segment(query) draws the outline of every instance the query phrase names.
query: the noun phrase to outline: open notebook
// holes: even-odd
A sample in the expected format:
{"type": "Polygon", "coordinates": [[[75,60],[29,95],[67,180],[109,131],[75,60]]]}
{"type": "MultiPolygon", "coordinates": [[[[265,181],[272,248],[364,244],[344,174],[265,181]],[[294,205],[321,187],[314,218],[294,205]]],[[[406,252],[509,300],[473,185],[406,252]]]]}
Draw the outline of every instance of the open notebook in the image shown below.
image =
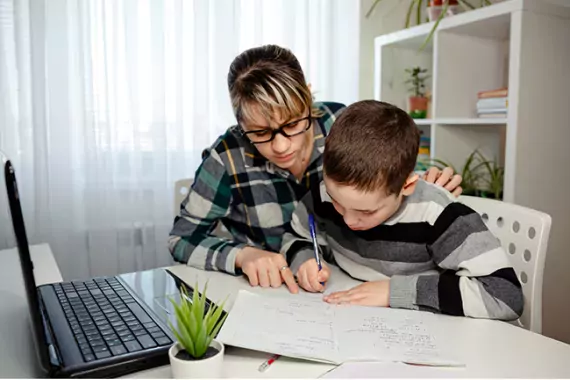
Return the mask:
{"type": "Polygon", "coordinates": [[[385,308],[338,305],[331,305],[322,301],[322,295],[264,295],[241,290],[217,339],[228,345],[304,359],[336,364],[358,361],[399,361],[419,364],[457,366],[462,364],[442,353],[437,340],[437,318],[431,313],[385,308]]]}

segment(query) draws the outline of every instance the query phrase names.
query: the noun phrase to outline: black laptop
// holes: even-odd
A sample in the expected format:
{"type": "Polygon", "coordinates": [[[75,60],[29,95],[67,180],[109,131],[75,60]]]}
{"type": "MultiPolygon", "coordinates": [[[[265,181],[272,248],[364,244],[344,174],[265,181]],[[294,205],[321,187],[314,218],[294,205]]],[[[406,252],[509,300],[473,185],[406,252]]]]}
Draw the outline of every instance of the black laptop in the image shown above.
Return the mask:
{"type": "Polygon", "coordinates": [[[19,253],[35,342],[41,366],[50,377],[115,377],[142,370],[169,364],[168,351],[175,340],[166,323],[172,310],[167,297],[180,298],[179,288],[183,283],[191,293],[191,288],[168,270],[160,269],[131,273],[110,277],[102,277],[86,280],[65,282],[36,286],[32,262],[23,218],[14,168],[8,159],[2,158],[9,205],[19,253]]]}

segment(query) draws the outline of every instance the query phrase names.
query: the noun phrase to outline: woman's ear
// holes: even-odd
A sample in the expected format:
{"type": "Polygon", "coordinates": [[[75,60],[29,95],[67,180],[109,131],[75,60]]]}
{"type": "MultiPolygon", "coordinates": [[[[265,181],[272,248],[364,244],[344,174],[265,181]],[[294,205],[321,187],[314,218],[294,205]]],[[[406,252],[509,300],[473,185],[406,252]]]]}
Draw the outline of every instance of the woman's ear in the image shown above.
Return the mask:
{"type": "Polygon", "coordinates": [[[419,179],[419,175],[414,172],[410,175],[406,181],[402,190],[402,195],[405,196],[410,196],[414,191],[417,183],[419,179]]]}

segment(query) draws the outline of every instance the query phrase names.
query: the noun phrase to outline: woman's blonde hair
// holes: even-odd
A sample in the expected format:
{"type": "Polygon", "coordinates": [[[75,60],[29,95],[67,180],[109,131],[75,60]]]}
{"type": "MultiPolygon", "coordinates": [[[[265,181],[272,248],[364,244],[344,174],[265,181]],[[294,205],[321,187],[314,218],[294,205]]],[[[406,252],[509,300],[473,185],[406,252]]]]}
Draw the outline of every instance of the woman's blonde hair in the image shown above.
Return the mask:
{"type": "Polygon", "coordinates": [[[238,123],[247,120],[252,120],[252,112],[255,107],[267,121],[274,119],[276,113],[284,120],[289,120],[295,117],[303,116],[310,109],[313,117],[318,117],[320,113],[312,108],[312,94],[307,84],[301,67],[297,59],[290,50],[274,45],[265,45],[244,51],[233,60],[228,75],[228,85],[233,109],[238,123]]]}

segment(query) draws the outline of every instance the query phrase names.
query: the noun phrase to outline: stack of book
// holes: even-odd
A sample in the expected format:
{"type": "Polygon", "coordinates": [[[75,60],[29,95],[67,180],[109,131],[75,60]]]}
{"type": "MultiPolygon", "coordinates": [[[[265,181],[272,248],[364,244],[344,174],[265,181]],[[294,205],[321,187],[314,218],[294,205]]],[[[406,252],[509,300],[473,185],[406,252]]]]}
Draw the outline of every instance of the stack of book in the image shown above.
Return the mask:
{"type": "Polygon", "coordinates": [[[487,91],[482,91],[478,93],[478,99],[476,107],[477,116],[483,118],[503,118],[507,116],[508,100],[508,88],[503,88],[487,91]]]}

